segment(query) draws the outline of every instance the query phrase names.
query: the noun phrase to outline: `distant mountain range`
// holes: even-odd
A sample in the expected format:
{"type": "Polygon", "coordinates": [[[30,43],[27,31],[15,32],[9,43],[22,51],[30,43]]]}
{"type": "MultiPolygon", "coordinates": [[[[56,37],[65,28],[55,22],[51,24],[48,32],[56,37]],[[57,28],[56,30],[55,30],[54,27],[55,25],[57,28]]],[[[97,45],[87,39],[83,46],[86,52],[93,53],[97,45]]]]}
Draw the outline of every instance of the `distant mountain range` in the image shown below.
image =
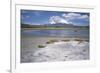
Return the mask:
{"type": "Polygon", "coordinates": [[[75,28],[73,27],[82,28],[89,28],[89,26],[78,26],[71,24],[59,23],[55,24],[48,24],[36,25],[25,24],[21,24],[21,28],[44,28],[49,27],[62,28],[75,28]]]}
{"type": "Polygon", "coordinates": [[[59,23],[55,24],[43,24],[46,26],[57,27],[73,27],[75,25],[69,24],[62,23],[59,23]]]}

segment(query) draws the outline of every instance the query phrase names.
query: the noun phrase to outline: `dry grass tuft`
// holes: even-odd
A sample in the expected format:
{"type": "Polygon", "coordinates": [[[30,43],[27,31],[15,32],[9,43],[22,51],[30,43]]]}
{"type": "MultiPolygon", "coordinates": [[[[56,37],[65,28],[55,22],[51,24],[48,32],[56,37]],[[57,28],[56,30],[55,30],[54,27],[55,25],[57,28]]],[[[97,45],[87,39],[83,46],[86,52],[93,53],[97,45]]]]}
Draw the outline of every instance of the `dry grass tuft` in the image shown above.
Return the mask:
{"type": "Polygon", "coordinates": [[[42,45],[38,45],[38,48],[44,48],[46,46],[42,45]]]}
{"type": "Polygon", "coordinates": [[[56,42],[58,42],[58,40],[52,39],[54,40],[50,40],[46,42],[46,44],[50,44],[56,42]]]}

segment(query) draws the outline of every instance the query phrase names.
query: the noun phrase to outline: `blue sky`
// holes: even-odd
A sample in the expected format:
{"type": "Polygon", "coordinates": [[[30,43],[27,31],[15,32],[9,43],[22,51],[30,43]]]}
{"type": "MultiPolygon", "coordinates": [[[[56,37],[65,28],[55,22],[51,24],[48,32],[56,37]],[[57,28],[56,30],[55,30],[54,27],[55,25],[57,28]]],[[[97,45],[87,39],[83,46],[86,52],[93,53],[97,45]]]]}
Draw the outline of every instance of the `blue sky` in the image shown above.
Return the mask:
{"type": "Polygon", "coordinates": [[[34,25],[38,25],[49,24],[47,23],[51,24],[62,23],[71,24],[85,26],[85,25],[89,25],[89,17],[90,17],[89,13],[74,12],[65,12],[51,11],[46,11],[32,10],[21,10],[21,23],[34,25]]]}

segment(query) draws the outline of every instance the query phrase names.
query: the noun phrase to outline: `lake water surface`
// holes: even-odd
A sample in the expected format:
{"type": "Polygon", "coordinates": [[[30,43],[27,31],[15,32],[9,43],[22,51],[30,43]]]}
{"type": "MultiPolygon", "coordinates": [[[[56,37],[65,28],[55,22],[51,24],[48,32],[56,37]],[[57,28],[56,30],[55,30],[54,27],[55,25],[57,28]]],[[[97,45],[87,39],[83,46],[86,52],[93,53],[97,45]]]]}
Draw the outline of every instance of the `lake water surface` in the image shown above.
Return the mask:
{"type": "Polygon", "coordinates": [[[34,30],[29,30],[25,29],[27,30],[22,30],[21,33],[23,35],[31,36],[42,37],[77,37],[75,36],[80,37],[89,37],[89,29],[66,29],[60,30],[62,29],[58,30],[59,29],[55,30],[46,30],[48,29],[44,30],[43,29],[41,30],[36,30],[38,29],[34,30]]]}

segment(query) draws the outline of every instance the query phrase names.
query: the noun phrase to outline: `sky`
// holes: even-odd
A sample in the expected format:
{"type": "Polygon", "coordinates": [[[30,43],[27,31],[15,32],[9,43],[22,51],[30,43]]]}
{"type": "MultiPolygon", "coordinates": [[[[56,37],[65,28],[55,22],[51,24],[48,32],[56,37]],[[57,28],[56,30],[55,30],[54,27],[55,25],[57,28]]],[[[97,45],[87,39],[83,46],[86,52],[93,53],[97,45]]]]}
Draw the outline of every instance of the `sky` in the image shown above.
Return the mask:
{"type": "Polygon", "coordinates": [[[26,24],[37,25],[50,24],[63,23],[76,25],[81,26],[85,26],[89,25],[89,20],[90,14],[89,13],[77,12],[67,12],[53,11],[48,11],[34,10],[21,10],[21,23],[26,24]]]}

